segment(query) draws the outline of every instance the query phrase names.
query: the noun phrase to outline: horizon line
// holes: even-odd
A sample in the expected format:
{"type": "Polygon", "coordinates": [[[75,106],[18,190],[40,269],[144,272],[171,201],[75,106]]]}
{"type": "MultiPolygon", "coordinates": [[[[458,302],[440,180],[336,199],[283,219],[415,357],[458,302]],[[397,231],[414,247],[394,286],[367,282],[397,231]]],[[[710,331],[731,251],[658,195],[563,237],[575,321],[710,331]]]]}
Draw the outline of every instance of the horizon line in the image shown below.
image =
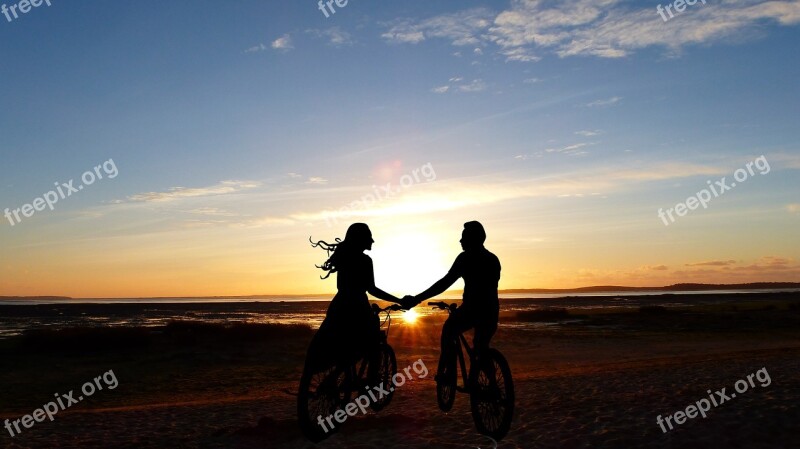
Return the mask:
{"type": "MultiPolygon", "coordinates": [[[[529,288],[499,289],[497,293],[502,294],[536,293],[540,294],[559,293],[589,293],[635,291],[680,291],[733,289],[738,290],[761,289],[773,289],[800,288],[800,282],[790,281],[780,281],[776,282],[756,282],[729,284],[692,283],[679,283],[662,286],[646,286],[638,287],[630,286],[602,285],[566,288],[529,288]]],[[[335,290],[327,293],[289,294],[274,293],[265,294],[239,295],[178,296],[141,296],[119,297],[76,297],[56,295],[34,295],[30,296],[0,295],[0,300],[7,299],[59,299],[78,300],[85,299],[90,300],[107,299],[111,300],[152,299],[243,299],[313,297],[328,297],[336,294],[335,290]]],[[[442,295],[451,294],[459,295],[463,294],[463,289],[445,291],[442,295]]]]}

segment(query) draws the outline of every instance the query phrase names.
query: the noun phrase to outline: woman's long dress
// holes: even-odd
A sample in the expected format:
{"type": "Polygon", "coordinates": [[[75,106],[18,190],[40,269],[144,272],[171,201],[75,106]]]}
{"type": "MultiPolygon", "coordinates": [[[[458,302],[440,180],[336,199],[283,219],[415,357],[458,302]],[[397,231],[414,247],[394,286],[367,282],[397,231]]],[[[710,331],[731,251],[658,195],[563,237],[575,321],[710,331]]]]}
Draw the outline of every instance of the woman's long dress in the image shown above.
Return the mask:
{"type": "Polygon", "coordinates": [[[337,276],[337,293],[330,303],[326,316],[309,349],[309,357],[313,357],[320,362],[329,362],[333,360],[344,360],[351,361],[357,359],[375,339],[376,325],[376,318],[372,311],[366,292],[374,283],[373,267],[371,258],[365,254],[359,253],[339,261],[337,276]]]}

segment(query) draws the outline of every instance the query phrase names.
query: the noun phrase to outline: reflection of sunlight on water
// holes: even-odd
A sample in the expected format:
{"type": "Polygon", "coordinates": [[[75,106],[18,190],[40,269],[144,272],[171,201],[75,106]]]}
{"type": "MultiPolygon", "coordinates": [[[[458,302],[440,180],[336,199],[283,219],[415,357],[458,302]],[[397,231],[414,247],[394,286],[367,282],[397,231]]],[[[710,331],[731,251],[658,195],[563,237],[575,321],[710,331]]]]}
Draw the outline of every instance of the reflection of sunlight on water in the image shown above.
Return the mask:
{"type": "MultiPolygon", "coordinates": [[[[62,302],[45,304],[34,301],[21,306],[19,301],[0,301],[0,339],[19,335],[29,329],[53,329],[77,327],[162,327],[173,321],[192,321],[212,323],[267,323],[309,326],[317,330],[324,319],[330,299],[326,301],[272,301],[202,302],[190,303],[182,301],[172,302],[167,301],[155,302],[133,301],[111,304],[107,302],[69,303],[62,302]]],[[[672,295],[625,298],[621,301],[615,297],[571,297],[558,300],[546,299],[501,299],[501,312],[507,317],[512,317],[519,312],[557,308],[562,308],[571,311],[575,309],[589,309],[624,310],[620,306],[635,310],[643,305],[682,306],[723,303],[737,300],[735,295],[723,298],[710,296],[696,297],[677,295],[672,295]]],[[[432,309],[426,301],[413,309],[413,313],[393,312],[392,326],[397,325],[398,336],[404,335],[410,338],[418,338],[417,334],[429,332],[427,324],[435,323],[439,327],[447,316],[446,312],[432,309]]],[[[550,323],[517,321],[501,320],[500,327],[519,329],[542,329],[568,325],[569,321],[562,320],[550,323]]],[[[434,299],[455,302],[453,295],[444,295],[434,299]]],[[[386,302],[378,302],[382,307],[386,302]]]]}
{"type": "Polygon", "coordinates": [[[246,322],[267,324],[277,324],[296,325],[298,324],[307,325],[314,329],[318,329],[320,326],[324,318],[323,314],[310,315],[304,314],[283,314],[277,316],[275,315],[255,317],[246,321],[246,322]]]}
{"type": "Polygon", "coordinates": [[[148,328],[165,326],[173,321],[189,321],[220,324],[247,323],[301,325],[305,325],[318,329],[325,315],[324,311],[316,312],[280,312],[272,313],[240,311],[236,312],[216,312],[197,310],[171,310],[149,309],[131,313],[115,313],[114,307],[110,307],[90,316],[84,311],[65,316],[55,316],[44,313],[40,316],[32,316],[25,314],[18,316],[0,316],[0,339],[22,335],[26,330],[43,329],[57,329],[83,327],[143,327],[148,328]]]}

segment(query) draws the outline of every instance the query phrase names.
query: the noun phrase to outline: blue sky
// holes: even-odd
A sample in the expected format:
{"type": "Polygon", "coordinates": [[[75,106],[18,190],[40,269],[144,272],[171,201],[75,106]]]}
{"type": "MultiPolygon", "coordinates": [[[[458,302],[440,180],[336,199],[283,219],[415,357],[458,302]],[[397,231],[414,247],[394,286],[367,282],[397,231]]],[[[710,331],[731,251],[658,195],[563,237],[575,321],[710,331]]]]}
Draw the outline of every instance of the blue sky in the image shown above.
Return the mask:
{"type": "Polygon", "coordinates": [[[657,3],[607,0],[457,2],[434,1],[372,2],[353,0],[327,19],[312,1],[72,2],[54,0],[9,23],[0,15],[0,127],[2,155],[2,208],[16,208],[111,158],[120,173],[18,223],[0,227],[0,294],[67,294],[91,296],[312,292],[331,288],[316,284],[308,266],[321,256],[304,246],[308,235],[330,238],[343,233],[347,221],[366,220],[397,252],[409,247],[395,242],[424,242],[436,255],[428,266],[411,269],[398,265],[416,256],[375,252],[376,274],[398,289],[409,283],[392,280],[390,269],[416,279],[446,269],[456,251],[459,223],[479,217],[495,235],[496,251],[508,261],[504,287],[573,286],[606,283],[646,285],[684,281],[800,280],[798,240],[798,138],[800,1],[711,1],[695,4],[665,23],[656,12],[657,3]],[[666,228],[655,214],[764,154],[773,168],[666,228]],[[436,178],[362,210],[350,210],[336,226],[328,227],[323,217],[370,192],[375,184],[394,181],[426,163],[436,168],[436,178]]]}

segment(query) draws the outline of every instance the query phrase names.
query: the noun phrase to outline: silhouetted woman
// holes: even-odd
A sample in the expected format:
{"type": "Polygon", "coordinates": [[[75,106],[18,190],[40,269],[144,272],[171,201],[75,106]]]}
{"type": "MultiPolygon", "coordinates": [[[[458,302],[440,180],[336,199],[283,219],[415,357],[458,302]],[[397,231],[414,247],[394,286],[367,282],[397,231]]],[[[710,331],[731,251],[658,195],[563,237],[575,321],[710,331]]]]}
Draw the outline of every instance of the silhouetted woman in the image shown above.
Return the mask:
{"type": "Polygon", "coordinates": [[[331,302],[322,325],[312,341],[309,351],[319,361],[330,360],[329,356],[338,357],[346,357],[351,360],[364,353],[369,343],[376,340],[377,320],[372,312],[367,293],[379,299],[401,304],[401,300],[375,286],[372,259],[363,252],[371,249],[374,242],[369,227],[363,223],[354,223],[348,229],[344,240],[336,239],[335,245],[324,241],[312,242],[312,247],[320,247],[326,250],[330,256],[325,263],[317,267],[328,273],[321,279],[326,279],[333,273],[337,274],[337,293],[331,302]]]}

